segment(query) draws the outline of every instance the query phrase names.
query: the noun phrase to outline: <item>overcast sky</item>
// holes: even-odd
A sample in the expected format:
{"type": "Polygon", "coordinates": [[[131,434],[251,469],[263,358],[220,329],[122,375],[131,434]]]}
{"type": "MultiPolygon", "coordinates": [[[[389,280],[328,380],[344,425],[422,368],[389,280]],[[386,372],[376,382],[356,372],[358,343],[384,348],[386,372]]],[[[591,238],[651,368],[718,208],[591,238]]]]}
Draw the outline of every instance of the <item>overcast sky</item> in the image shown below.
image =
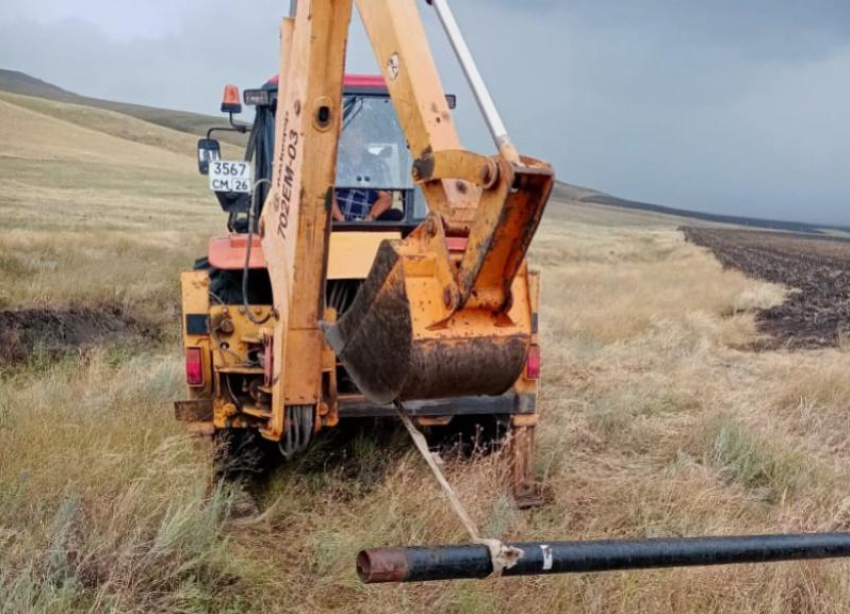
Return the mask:
{"type": "MultiPolygon", "coordinates": [[[[850,0],[454,0],[455,13],[513,137],[524,153],[552,162],[560,179],[634,199],[699,210],[808,221],[850,224],[850,0]]],[[[4,0],[0,18],[0,67],[20,70],[81,94],[216,114],[224,83],[255,87],[277,70],[279,20],[288,9],[289,0],[76,0],[4,0]]],[[[484,151],[492,147],[429,6],[419,3],[447,89],[459,94],[458,120],[466,146],[484,151]]],[[[349,72],[377,71],[363,32],[355,23],[348,60],[349,72]]]]}

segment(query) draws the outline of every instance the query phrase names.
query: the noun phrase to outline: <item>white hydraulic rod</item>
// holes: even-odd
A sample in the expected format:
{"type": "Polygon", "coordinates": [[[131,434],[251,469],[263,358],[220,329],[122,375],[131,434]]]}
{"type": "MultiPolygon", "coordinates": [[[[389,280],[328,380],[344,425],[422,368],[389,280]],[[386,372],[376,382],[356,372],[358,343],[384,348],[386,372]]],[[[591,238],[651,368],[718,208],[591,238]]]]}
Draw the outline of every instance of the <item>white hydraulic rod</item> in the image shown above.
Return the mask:
{"type": "Polygon", "coordinates": [[[498,150],[504,158],[513,163],[520,163],[519,155],[511,141],[500,115],[461,32],[447,0],[425,0],[433,6],[453,48],[486,122],[498,150]]]}

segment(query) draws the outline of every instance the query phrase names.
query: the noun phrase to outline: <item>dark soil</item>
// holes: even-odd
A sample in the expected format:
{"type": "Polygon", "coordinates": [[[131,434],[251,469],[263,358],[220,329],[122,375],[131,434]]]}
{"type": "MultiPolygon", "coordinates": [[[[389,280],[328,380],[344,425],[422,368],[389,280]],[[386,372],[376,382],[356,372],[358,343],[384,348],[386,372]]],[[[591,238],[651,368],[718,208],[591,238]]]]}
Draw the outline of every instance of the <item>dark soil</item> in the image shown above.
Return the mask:
{"type": "Polygon", "coordinates": [[[40,356],[55,357],[74,352],[82,352],[96,345],[113,342],[126,342],[155,341],[161,338],[161,332],[156,326],[142,321],[124,312],[119,306],[110,306],[101,308],[78,307],[62,309],[32,308],[0,311],[0,367],[26,362],[37,352],[40,356]]]}
{"type": "Polygon", "coordinates": [[[724,266],[736,268],[753,277],[785,285],[799,291],[790,294],[782,305],[761,311],[757,317],[760,330],[770,336],[758,346],[765,349],[786,348],[815,348],[835,346],[850,333],[850,240],[788,233],[710,228],[682,227],[688,241],[711,249],[724,266]]]}

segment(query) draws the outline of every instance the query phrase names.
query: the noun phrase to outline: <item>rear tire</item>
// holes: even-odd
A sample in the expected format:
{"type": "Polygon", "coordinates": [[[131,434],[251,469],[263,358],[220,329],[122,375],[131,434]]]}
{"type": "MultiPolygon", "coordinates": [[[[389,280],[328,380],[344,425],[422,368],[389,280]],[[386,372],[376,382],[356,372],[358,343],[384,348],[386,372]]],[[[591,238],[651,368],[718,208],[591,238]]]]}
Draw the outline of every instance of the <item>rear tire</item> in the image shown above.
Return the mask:
{"type": "Polygon", "coordinates": [[[249,480],[262,475],[267,472],[271,464],[271,457],[268,443],[255,431],[244,429],[229,428],[216,431],[214,438],[214,451],[213,461],[216,478],[228,481],[249,480]]]}
{"type": "MultiPolygon", "coordinates": [[[[226,305],[243,305],[243,294],[242,289],[243,273],[242,269],[234,270],[226,270],[213,267],[209,262],[208,258],[204,257],[196,260],[193,267],[194,270],[204,270],[208,272],[210,282],[209,289],[212,299],[226,305]]],[[[273,301],[270,280],[266,269],[253,269],[249,271],[248,284],[248,303],[252,305],[271,305],[273,301]]]]}

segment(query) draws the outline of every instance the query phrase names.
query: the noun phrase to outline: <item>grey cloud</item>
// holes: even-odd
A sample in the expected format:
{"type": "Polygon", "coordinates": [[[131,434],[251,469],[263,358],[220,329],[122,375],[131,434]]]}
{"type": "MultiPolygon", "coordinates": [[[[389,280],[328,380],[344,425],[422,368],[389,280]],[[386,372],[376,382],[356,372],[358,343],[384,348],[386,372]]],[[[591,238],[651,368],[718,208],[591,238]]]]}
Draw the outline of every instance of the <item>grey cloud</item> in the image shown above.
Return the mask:
{"type": "MultiPolygon", "coordinates": [[[[850,2],[693,0],[520,1],[456,0],[452,5],[515,140],[527,154],[553,161],[562,179],[638,199],[691,208],[783,218],[850,223],[846,195],[850,189],[850,175],[843,170],[850,153],[850,78],[850,2]]],[[[79,2],[72,18],[59,0],[10,0],[0,19],[0,66],[21,69],[79,93],[215,114],[222,85],[230,81],[244,87],[260,83],[277,70],[278,22],[289,2],[259,0],[249,5],[218,0],[152,0],[148,4],[79,2]]],[[[466,145],[487,151],[493,149],[467,88],[430,10],[419,2],[447,88],[459,95],[458,121],[466,145]]],[[[348,61],[350,71],[376,71],[370,48],[355,24],[348,61]]]]}
{"type": "Polygon", "coordinates": [[[614,32],[677,45],[677,53],[688,54],[690,49],[706,46],[717,48],[725,52],[760,58],[789,58],[821,54],[846,40],[850,32],[850,4],[842,0],[688,0],[673,1],[669,0],[576,0],[565,2],[542,0],[519,2],[513,0],[477,1],[475,5],[485,11],[492,10],[493,5],[514,13],[541,13],[549,23],[574,24],[589,33],[609,34],[614,32]]]}

